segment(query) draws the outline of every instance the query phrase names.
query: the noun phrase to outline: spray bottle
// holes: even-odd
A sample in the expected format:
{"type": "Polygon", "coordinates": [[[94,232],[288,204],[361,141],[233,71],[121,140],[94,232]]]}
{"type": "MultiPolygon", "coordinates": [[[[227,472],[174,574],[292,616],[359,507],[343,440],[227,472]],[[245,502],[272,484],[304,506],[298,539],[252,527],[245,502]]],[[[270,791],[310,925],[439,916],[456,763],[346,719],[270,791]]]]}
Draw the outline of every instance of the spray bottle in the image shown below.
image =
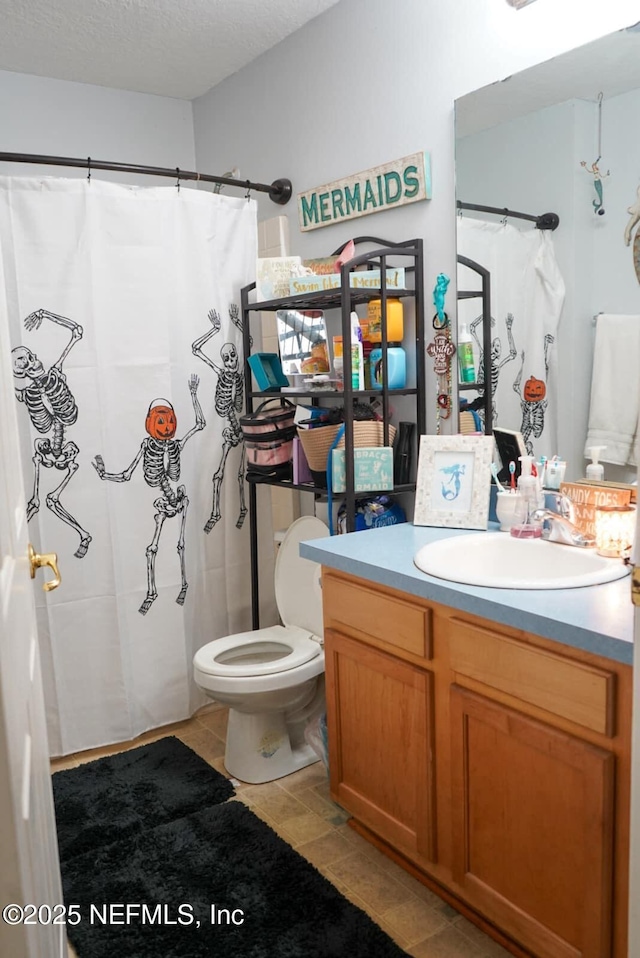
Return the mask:
{"type": "Polygon", "coordinates": [[[586,466],[586,479],[603,480],[604,478],[604,467],[598,460],[600,453],[606,449],[606,446],[593,446],[588,449],[590,456],[591,454],[592,462],[586,466]]]}

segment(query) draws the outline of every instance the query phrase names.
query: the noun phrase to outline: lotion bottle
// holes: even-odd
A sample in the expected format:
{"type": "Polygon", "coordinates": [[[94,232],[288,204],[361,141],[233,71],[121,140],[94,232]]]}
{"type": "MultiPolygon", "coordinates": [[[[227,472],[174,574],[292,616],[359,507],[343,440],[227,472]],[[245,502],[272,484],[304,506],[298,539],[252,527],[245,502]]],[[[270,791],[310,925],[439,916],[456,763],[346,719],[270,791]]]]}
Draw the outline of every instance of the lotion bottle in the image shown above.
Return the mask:
{"type": "Polygon", "coordinates": [[[466,324],[462,324],[459,331],[457,347],[460,378],[461,383],[470,383],[475,382],[475,369],[473,347],[473,341],[466,324]]]}
{"type": "Polygon", "coordinates": [[[358,317],[356,312],[352,311],[350,315],[351,325],[351,357],[352,379],[352,388],[355,390],[364,390],[364,362],[362,340],[362,333],[358,317]]]}
{"type": "Polygon", "coordinates": [[[604,478],[604,466],[599,462],[598,458],[601,452],[605,450],[607,446],[594,446],[589,448],[589,453],[592,459],[591,463],[587,465],[586,472],[586,479],[603,480],[604,478]]]}

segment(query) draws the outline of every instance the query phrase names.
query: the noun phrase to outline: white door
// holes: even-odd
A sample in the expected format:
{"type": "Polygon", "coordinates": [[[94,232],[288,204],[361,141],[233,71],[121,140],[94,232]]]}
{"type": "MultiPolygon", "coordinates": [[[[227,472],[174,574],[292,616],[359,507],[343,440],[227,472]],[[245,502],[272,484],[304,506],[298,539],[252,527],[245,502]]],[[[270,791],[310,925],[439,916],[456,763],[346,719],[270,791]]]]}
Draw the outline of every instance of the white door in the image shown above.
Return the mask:
{"type": "Polygon", "coordinates": [[[37,634],[34,590],[53,578],[51,569],[42,569],[31,582],[23,480],[21,467],[6,312],[0,300],[0,911],[0,955],[15,958],[59,958],[66,953],[65,925],[53,923],[61,908],[62,898],[37,634]],[[26,905],[46,906],[34,914],[26,905]]]}
{"type": "MultiPolygon", "coordinates": [[[[631,827],[630,846],[629,945],[628,956],[640,956],[640,605],[634,604],[634,673],[631,796],[631,827]]],[[[640,582],[640,504],[638,504],[634,552],[634,581],[640,582]]],[[[634,595],[634,602],[638,602],[640,598],[634,595]]]]}

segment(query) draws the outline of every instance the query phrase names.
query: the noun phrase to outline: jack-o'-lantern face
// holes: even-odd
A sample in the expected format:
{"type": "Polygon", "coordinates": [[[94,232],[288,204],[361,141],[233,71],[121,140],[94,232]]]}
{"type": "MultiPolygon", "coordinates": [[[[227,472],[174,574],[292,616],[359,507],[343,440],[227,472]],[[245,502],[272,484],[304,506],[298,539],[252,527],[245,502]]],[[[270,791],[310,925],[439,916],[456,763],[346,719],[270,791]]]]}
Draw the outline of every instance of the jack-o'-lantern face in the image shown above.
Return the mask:
{"type": "Polygon", "coordinates": [[[523,392],[524,398],[527,402],[537,402],[543,400],[546,394],[546,386],[544,381],[531,376],[525,383],[523,392]]]}
{"type": "Polygon", "coordinates": [[[167,401],[163,400],[156,405],[152,404],[149,409],[146,419],[145,424],[146,431],[152,438],[160,440],[167,440],[172,438],[175,434],[177,427],[177,420],[173,407],[167,401]]]}

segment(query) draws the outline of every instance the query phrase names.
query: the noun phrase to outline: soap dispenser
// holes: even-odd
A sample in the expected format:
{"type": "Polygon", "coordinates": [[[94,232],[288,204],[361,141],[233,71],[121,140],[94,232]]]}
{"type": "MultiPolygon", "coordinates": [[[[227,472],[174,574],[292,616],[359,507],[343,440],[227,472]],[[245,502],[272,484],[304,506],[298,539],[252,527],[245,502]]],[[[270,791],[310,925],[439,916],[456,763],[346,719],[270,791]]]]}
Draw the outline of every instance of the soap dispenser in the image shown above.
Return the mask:
{"type": "Polygon", "coordinates": [[[516,523],[510,528],[510,534],[515,537],[522,538],[537,538],[541,536],[542,532],[541,524],[531,521],[531,515],[539,507],[540,489],[538,478],[533,474],[532,467],[534,460],[532,456],[525,455],[518,458],[521,463],[521,471],[517,484],[521,499],[516,516],[516,523]]]}
{"type": "Polygon", "coordinates": [[[604,466],[599,462],[598,458],[601,452],[605,450],[607,446],[594,446],[589,448],[589,453],[592,459],[591,463],[587,465],[586,472],[586,478],[596,480],[604,480],[604,466]]]}

